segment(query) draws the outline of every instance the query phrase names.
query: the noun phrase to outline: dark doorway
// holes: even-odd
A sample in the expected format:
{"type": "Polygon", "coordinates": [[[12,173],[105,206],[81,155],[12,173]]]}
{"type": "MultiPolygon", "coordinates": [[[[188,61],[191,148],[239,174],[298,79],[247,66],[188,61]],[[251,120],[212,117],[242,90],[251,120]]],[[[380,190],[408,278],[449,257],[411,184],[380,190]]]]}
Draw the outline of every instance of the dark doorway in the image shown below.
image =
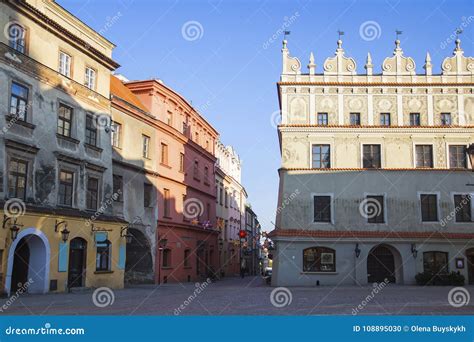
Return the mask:
{"type": "Polygon", "coordinates": [[[30,256],[30,249],[28,245],[27,238],[22,238],[19,242],[15,249],[13,265],[11,283],[11,291],[15,292],[25,284],[28,280],[28,275],[30,256]]]}
{"type": "Polygon", "coordinates": [[[151,252],[151,248],[147,238],[139,229],[130,228],[129,232],[132,236],[131,242],[127,243],[126,250],[125,280],[126,284],[154,283],[153,262],[151,252]]]}
{"type": "Polygon", "coordinates": [[[466,250],[467,265],[468,275],[468,284],[473,285],[474,283],[474,248],[471,248],[466,250]]]}
{"type": "Polygon", "coordinates": [[[369,254],[367,260],[368,283],[380,282],[384,282],[386,278],[390,282],[396,283],[395,270],[395,259],[393,254],[391,250],[385,246],[381,245],[374,248],[369,254]]]}
{"type": "Polygon", "coordinates": [[[86,259],[87,243],[84,239],[80,238],[73,238],[70,243],[69,255],[68,276],[68,288],[80,287],[84,286],[86,266],[86,259]]]}

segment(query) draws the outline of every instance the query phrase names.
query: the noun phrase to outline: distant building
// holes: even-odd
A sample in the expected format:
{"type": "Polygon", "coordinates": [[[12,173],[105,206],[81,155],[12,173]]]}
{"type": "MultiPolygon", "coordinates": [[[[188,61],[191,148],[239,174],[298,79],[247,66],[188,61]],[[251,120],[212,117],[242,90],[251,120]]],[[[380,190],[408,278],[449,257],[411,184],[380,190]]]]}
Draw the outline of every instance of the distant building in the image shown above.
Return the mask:
{"type": "Polygon", "coordinates": [[[233,147],[224,145],[218,140],[216,147],[216,156],[217,160],[216,165],[216,212],[218,225],[220,232],[219,237],[220,275],[225,276],[239,275],[240,270],[240,250],[239,230],[244,229],[245,209],[247,194],[245,189],[241,183],[241,162],[239,157],[233,147]]]}
{"type": "Polygon", "coordinates": [[[157,80],[127,81],[126,86],[140,101],[155,120],[151,123],[153,131],[149,137],[143,132],[142,142],[147,141],[143,144],[145,159],[152,163],[157,162],[157,187],[158,227],[156,234],[156,255],[155,278],[158,283],[195,281],[207,278],[217,272],[219,263],[216,219],[215,168],[215,145],[218,138],[218,133],[181,95],[157,80]]]}
{"type": "Polygon", "coordinates": [[[261,227],[256,214],[252,209],[250,205],[246,205],[245,210],[245,229],[247,232],[247,238],[244,244],[243,249],[243,257],[246,261],[247,270],[250,275],[257,275],[259,272],[259,264],[261,257],[261,248],[260,244],[261,234],[261,227]]]}
{"type": "Polygon", "coordinates": [[[110,142],[110,74],[118,65],[111,57],[114,45],[53,1],[7,1],[0,2],[0,26],[5,34],[0,35],[0,107],[4,109],[0,119],[0,182],[1,212],[4,229],[0,229],[1,285],[8,295],[20,288],[31,293],[60,292],[77,287],[123,287],[126,240],[122,233],[128,222],[113,214],[112,149],[110,142]]]}
{"type": "Polygon", "coordinates": [[[346,56],[340,39],[334,57],[327,58],[320,74],[311,53],[307,73],[303,73],[301,61],[290,55],[285,39],[282,50],[283,68],[278,88],[282,122],[278,129],[282,156],[276,228],[270,235],[276,246],[272,281],[274,286],[361,284],[386,281],[402,284],[414,284],[416,273],[427,272],[434,274],[458,271],[474,284],[473,204],[472,165],[467,155],[467,146],[474,144],[474,58],[465,56],[458,38],[452,56],[444,59],[441,74],[433,74],[430,54],[426,55],[423,74],[416,74],[415,60],[404,55],[398,39],[393,54],[382,62],[382,73],[374,74],[370,53],[365,64],[366,73],[358,74],[355,59],[346,56]]]}

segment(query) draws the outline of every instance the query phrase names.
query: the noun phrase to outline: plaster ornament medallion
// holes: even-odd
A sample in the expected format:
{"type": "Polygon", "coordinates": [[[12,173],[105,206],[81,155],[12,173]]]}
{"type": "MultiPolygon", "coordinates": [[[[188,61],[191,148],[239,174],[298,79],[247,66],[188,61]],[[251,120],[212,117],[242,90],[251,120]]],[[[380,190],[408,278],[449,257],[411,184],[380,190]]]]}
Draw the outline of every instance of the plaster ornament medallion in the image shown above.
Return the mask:
{"type": "Polygon", "coordinates": [[[378,106],[381,110],[386,111],[390,110],[392,107],[392,103],[387,99],[382,99],[378,102],[378,106]]]}
{"type": "Polygon", "coordinates": [[[362,108],[363,104],[361,100],[357,98],[355,99],[353,99],[349,100],[349,107],[352,109],[356,110],[360,110],[362,108]]]}
{"type": "Polygon", "coordinates": [[[422,102],[418,99],[414,98],[408,101],[408,107],[412,110],[420,110],[422,106],[422,102]]]}

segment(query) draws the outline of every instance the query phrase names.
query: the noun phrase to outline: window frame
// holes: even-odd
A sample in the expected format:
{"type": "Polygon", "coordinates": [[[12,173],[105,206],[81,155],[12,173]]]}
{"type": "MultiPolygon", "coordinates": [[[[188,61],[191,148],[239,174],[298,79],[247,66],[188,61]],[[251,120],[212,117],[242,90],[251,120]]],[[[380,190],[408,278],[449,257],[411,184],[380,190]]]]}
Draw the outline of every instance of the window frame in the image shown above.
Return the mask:
{"type": "Polygon", "coordinates": [[[143,204],[144,208],[148,208],[152,206],[153,200],[153,185],[149,183],[143,183],[143,204]]]}
{"type": "Polygon", "coordinates": [[[164,248],[162,251],[161,263],[161,267],[164,268],[171,268],[172,266],[172,252],[171,248],[164,248]],[[165,263],[166,260],[166,265],[165,263]]]}
{"type": "Polygon", "coordinates": [[[12,80],[10,83],[10,94],[8,110],[8,115],[13,116],[17,120],[24,122],[28,122],[29,116],[29,111],[30,103],[29,105],[30,91],[31,91],[30,86],[16,80],[12,80]],[[13,89],[14,85],[18,86],[22,88],[26,89],[27,92],[26,99],[19,95],[13,94],[13,89]],[[25,106],[24,111],[24,117],[22,118],[18,115],[19,107],[19,102],[23,100],[25,106]],[[12,111],[12,101],[14,97],[17,103],[15,110],[15,114],[12,114],[11,109],[12,111]]]}
{"type": "Polygon", "coordinates": [[[311,222],[314,224],[334,224],[334,216],[335,212],[334,205],[334,194],[332,193],[311,193],[312,211],[312,215],[311,222]],[[316,197],[328,197],[329,199],[329,220],[316,220],[316,197]]]}
{"type": "Polygon", "coordinates": [[[382,144],[374,143],[362,143],[361,146],[361,167],[364,169],[381,169],[383,168],[382,161],[383,160],[382,151],[383,151],[382,144]],[[370,167],[366,166],[365,161],[366,160],[364,150],[365,146],[378,146],[379,148],[379,167],[370,167]]]}
{"type": "Polygon", "coordinates": [[[160,145],[160,163],[163,165],[168,166],[169,164],[169,153],[168,144],[164,143],[166,142],[161,142],[160,145]]]}
{"type": "Polygon", "coordinates": [[[350,112],[349,115],[349,124],[352,126],[361,126],[361,113],[359,112],[350,112]],[[356,117],[357,119],[357,123],[353,123],[353,117],[356,117]]]}
{"type": "MultiPolygon", "coordinates": [[[[466,149],[467,149],[465,145],[459,144],[448,144],[447,149],[448,161],[450,170],[451,169],[464,169],[468,168],[469,157],[468,157],[466,149]],[[451,164],[451,148],[461,148],[459,147],[463,148],[464,166],[462,167],[453,167],[451,164]]],[[[456,154],[458,154],[457,151],[456,154]]]]}
{"type": "Polygon", "coordinates": [[[424,224],[428,224],[439,223],[441,211],[440,210],[440,192],[426,192],[420,191],[417,193],[418,197],[418,202],[420,217],[420,222],[424,224]],[[423,211],[422,196],[436,196],[436,220],[424,220],[423,217],[423,211]]]}
{"type": "Polygon", "coordinates": [[[328,126],[329,122],[329,116],[327,112],[318,112],[317,115],[317,124],[323,126],[328,126]],[[321,116],[323,119],[321,124],[320,120],[321,116]]]}
{"type": "Polygon", "coordinates": [[[9,198],[17,198],[26,201],[28,179],[29,169],[29,161],[24,159],[19,158],[15,156],[8,157],[8,167],[7,171],[8,171],[7,175],[8,181],[8,189],[6,190],[9,198]],[[23,178],[24,184],[23,192],[22,196],[18,196],[18,189],[19,178],[23,178]],[[11,177],[15,178],[14,195],[11,192],[11,177]],[[25,166],[25,170],[24,174],[18,171],[18,164],[22,164],[25,166]],[[17,163],[16,171],[12,173],[11,169],[12,163],[17,163]]]}
{"type": "Polygon", "coordinates": [[[447,252],[437,250],[433,251],[424,251],[423,254],[423,269],[424,273],[430,271],[426,269],[425,264],[426,266],[425,255],[432,253],[435,261],[434,265],[436,265],[436,255],[439,254],[444,254],[446,261],[445,267],[442,267],[436,272],[433,274],[448,274],[449,272],[449,253],[447,252]],[[445,269],[443,273],[443,268],[445,269]]]}
{"type": "Polygon", "coordinates": [[[330,169],[332,166],[332,148],[331,144],[327,143],[320,143],[316,144],[311,144],[310,156],[310,160],[311,164],[310,167],[313,169],[330,169]],[[319,152],[320,160],[320,167],[315,167],[314,158],[315,153],[314,152],[315,147],[319,147],[321,150],[320,154],[319,152]],[[327,154],[323,154],[322,149],[324,147],[328,147],[328,151],[327,156],[328,154],[329,160],[328,165],[323,167],[322,157],[327,154]]]}
{"type": "Polygon", "coordinates": [[[70,138],[74,137],[73,136],[73,132],[74,114],[74,108],[71,106],[65,103],[61,102],[60,101],[58,106],[57,121],[57,129],[56,133],[63,137],[70,138]],[[68,119],[63,116],[61,116],[61,108],[69,109],[70,116],[69,119],[68,119]],[[63,134],[66,130],[64,123],[65,125],[65,123],[69,124],[68,133],[70,134],[63,134]],[[62,122],[62,127],[60,126],[60,122],[62,122]]]}
{"type": "Polygon", "coordinates": [[[97,210],[100,202],[99,200],[100,198],[100,178],[95,175],[91,174],[93,175],[87,175],[86,184],[86,210],[97,210]],[[93,189],[91,186],[91,181],[97,182],[96,183],[96,185],[93,189]]]}
{"type": "Polygon", "coordinates": [[[147,134],[142,134],[142,157],[146,159],[150,159],[149,155],[150,153],[150,136],[146,135],[147,134]]]}
{"type": "Polygon", "coordinates": [[[302,249],[302,273],[337,273],[337,253],[335,249],[330,247],[322,246],[314,246],[310,247],[302,249]],[[321,269],[323,264],[321,259],[323,254],[332,254],[332,263],[326,263],[324,264],[332,265],[331,269],[325,270],[321,269]],[[313,254],[315,255],[314,260],[311,264],[311,260],[307,260],[307,251],[312,250],[316,251],[313,254]],[[307,267],[309,263],[312,267],[307,267]]]}
{"type": "Polygon", "coordinates": [[[113,193],[114,195],[117,194],[114,201],[119,202],[123,202],[123,175],[113,174],[112,181],[113,179],[113,193]],[[119,183],[116,182],[116,180],[119,180],[119,183]]]}
{"type": "Polygon", "coordinates": [[[73,56],[72,58],[72,55],[63,50],[59,50],[58,57],[58,73],[68,78],[72,78],[73,56]],[[69,63],[68,68],[65,73],[63,73],[61,67],[62,65],[61,56],[65,56],[69,57],[69,63]]]}
{"type": "Polygon", "coordinates": [[[96,244],[96,272],[107,272],[111,271],[112,259],[112,243],[108,240],[103,241],[105,242],[100,242],[96,244]],[[104,263],[102,259],[103,257],[107,260],[104,262],[108,265],[104,266],[103,265],[104,263]],[[102,246],[102,244],[104,244],[107,246],[102,246]],[[100,248],[101,252],[98,252],[100,248]]]}
{"type": "Polygon", "coordinates": [[[452,191],[451,196],[453,207],[453,211],[455,214],[453,222],[455,223],[462,224],[470,223],[474,222],[473,217],[474,219],[474,193],[466,192],[453,192],[452,191]],[[458,220],[458,211],[456,211],[457,206],[456,203],[456,196],[470,196],[470,203],[469,212],[468,217],[469,215],[470,220],[462,221],[458,220]]]}
{"type": "Polygon", "coordinates": [[[409,126],[412,127],[417,127],[421,126],[421,113],[419,112],[410,112],[409,115],[409,126]],[[412,124],[412,117],[418,117],[417,124],[412,124]]]}
{"type": "Polygon", "coordinates": [[[440,125],[443,126],[452,126],[452,114],[449,112],[441,112],[440,115],[440,125]],[[449,117],[449,124],[446,124],[444,119],[445,117],[449,117]]]}
{"type": "Polygon", "coordinates": [[[420,169],[428,169],[433,168],[435,167],[434,156],[434,148],[433,144],[425,144],[421,143],[419,144],[414,144],[414,167],[420,169]],[[430,151],[430,156],[431,162],[429,166],[425,166],[425,161],[426,163],[425,157],[426,153],[424,148],[429,147],[430,151]],[[423,165],[418,165],[418,154],[419,156],[418,148],[423,148],[422,154],[423,156],[423,165]]]}
{"type": "Polygon", "coordinates": [[[122,123],[112,120],[111,125],[112,128],[111,133],[111,145],[116,148],[121,148],[121,141],[122,127],[122,123]]]}
{"type": "Polygon", "coordinates": [[[29,54],[28,53],[29,41],[29,31],[27,27],[25,25],[21,24],[17,21],[11,18],[8,28],[9,37],[7,45],[14,50],[25,55],[29,54]],[[22,32],[22,39],[16,38],[16,34],[10,34],[11,26],[15,26],[20,28],[22,32]],[[18,44],[19,41],[24,43],[22,44],[18,44]],[[13,40],[11,36],[15,36],[13,40]],[[17,49],[20,45],[21,49],[17,49]]]}
{"type": "Polygon", "coordinates": [[[370,197],[371,198],[378,197],[382,197],[382,202],[378,201],[382,206],[382,222],[371,222],[371,220],[368,216],[365,221],[370,224],[388,224],[388,220],[387,199],[387,194],[385,193],[364,193],[364,200],[368,201],[370,197]]]}
{"type": "Polygon", "coordinates": [[[73,171],[69,169],[65,168],[59,168],[58,177],[58,187],[57,200],[58,206],[72,208],[74,207],[75,183],[76,173],[73,171]],[[68,181],[62,181],[61,178],[61,173],[71,174],[72,178],[70,182],[68,181]],[[65,203],[70,201],[66,201],[66,197],[64,197],[65,201],[61,201],[62,196],[66,196],[67,195],[67,191],[66,190],[70,187],[71,189],[70,203],[71,204],[65,203]],[[61,189],[64,188],[64,192],[62,195],[62,193],[61,189]]]}
{"type": "Polygon", "coordinates": [[[381,112],[379,118],[380,122],[378,123],[382,126],[388,127],[391,126],[391,113],[389,112],[381,112]],[[388,118],[388,125],[387,123],[385,119],[385,118],[389,117],[388,118]]]}
{"type": "Polygon", "coordinates": [[[93,91],[95,91],[97,86],[97,71],[96,69],[89,66],[87,66],[85,67],[84,76],[84,85],[89,89],[93,91]],[[90,77],[88,74],[88,72],[89,70],[93,72],[92,85],[90,83],[90,77]]]}
{"type": "Polygon", "coordinates": [[[171,218],[171,194],[170,189],[164,188],[163,191],[163,217],[167,218],[171,218]]]}
{"type": "Polygon", "coordinates": [[[97,117],[90,113],[86,113],[85,126],[85,142],[86,144],[94,147],[98,147],[99,135],[98,129],[97,126],[97,117]]]}

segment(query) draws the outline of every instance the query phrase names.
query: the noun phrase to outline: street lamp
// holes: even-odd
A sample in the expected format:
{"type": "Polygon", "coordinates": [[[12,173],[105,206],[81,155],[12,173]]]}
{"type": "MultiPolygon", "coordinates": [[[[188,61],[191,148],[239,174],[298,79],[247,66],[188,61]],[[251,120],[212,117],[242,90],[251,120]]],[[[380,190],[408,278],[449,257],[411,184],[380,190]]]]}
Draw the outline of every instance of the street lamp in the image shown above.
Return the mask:
{"type": "Polygon", "coordinates": [[[15,222],[10,228],[11,236],[13,242],[17,237],[18,233],[20,229],[16,224],[15,222]]]}
{"type": "Polygon", "coordinates": [[[160,239],[158,242],[159,259],[158,262],[158,284],[162,283],[161,282],[160,275],[161,272],[160,272],[162,265],[162,259],[163,251],[167,244],[168,240],[166,239],[160,239]]]}
{"type": "Polygon", "coordinates": [[[68,240],[70,232],[67,228],[67,226],[65,226],[65,227],[61,232],[63,242],[66,242],[68,240]]]}
{"type": "Polygon", "coordinates": [[[2,226],[3,229],[5,229],[8,222],[12,220],[13,222],[10,226],[10,230],[12,241],[16,239],[19,231],[20,229],[19,227],[24,225],[22,225],[17,223],[17,218],[15,217],[8,216],[4,214],[2,226]]]}
{"type": "Polygon", "coordinates": [[[412,244],[411,246],[411,250],[412,254],[415,259],[417,258],[417,254],[418,252],[416,246],[416,244],[412,244]]]}
{"type": "Polygon", "coordinates": [[[129,234],[129,226],[125,226],[121,228],[120,236],[123,237],[125,237],[127,245],[128,244],[130,244],[132,242],[133,236],[130,232],[129,234]]]}
{"type": "Polygon", "coordinates": [[[355,254],[356,258],[359,258],[361,251],[361,249],[359,247],[359,243],[356,243],[356,246],[354,252],[355,250],[355,254]]]}

